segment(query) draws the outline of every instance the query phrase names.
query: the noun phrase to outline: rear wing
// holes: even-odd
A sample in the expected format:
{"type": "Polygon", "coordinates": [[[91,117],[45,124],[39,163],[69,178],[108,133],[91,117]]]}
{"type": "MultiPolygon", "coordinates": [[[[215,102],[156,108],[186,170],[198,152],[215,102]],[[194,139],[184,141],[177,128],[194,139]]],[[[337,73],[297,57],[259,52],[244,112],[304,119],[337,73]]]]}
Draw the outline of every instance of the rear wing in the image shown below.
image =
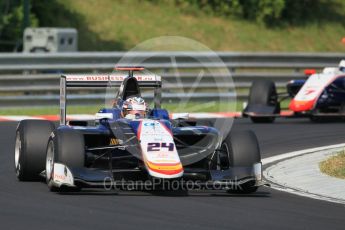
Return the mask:
{"type": "Polygon", "coordinates": [[[67,97],[66,89],[74,87],[110,87],[120,87],[124,79],[130,77],[135,77],[137,80],[140,88],[154,88],[154,104],[155,108],[160,108],[161,100],[161,77],[157,75],[151,74],[139,74],[112,74],[108,75],[104,74],[67,75],[62,75],[60,79],[60,125],[66,125],[66,110],[67,104],[66,95],[67,97]]]}
{"type": "MultiPolygon", "coordinates": [[[[109,87],[107,86],[117,87],[121,86],[123,81],[128,75],[113,74],[111,75],[61,75],[61,79],[65,78],[65,83],[66,87],[109,87]]],[[[156,75],[139,74],[132,76],[136,78],[140,87],[161,87],[161,77],[156,75]]]]}

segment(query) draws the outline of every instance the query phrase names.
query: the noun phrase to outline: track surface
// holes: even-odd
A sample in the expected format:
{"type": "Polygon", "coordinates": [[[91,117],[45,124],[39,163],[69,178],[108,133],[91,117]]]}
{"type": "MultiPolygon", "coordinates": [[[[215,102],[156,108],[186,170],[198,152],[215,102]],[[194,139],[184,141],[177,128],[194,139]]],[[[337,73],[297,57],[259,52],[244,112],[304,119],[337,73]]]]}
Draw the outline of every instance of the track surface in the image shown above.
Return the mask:
{"type": "MultiPolygon", "coordinates": [[[[13,168],[13,157],[14,139],[16,123],[2,123],[0,125],[1,134],[0,143],[0,183],[0,229],[126,229],[246,229],[344,229],[345,223],[345,206],[297,196],[267,188],[261,188],[256,194],[246,196],[230,195],[223,192],[190,192],[188,196],[176,194],[154,194],[139,192],[131,192],[111,193],[87,191],[75,195],[57,194],[49,192],[45,183],[19,183],[15,176],[13,168]]],[[[274,125],[257,124],[253,125],[247,119],[237,119],[233,129],[253,129],[258,136],[262,152],[264,157],[291,151],[320,146],[345,142],[345,123],[313,124],[304,119],[298,120],[289,120],[279,119],[274,125]]]]}

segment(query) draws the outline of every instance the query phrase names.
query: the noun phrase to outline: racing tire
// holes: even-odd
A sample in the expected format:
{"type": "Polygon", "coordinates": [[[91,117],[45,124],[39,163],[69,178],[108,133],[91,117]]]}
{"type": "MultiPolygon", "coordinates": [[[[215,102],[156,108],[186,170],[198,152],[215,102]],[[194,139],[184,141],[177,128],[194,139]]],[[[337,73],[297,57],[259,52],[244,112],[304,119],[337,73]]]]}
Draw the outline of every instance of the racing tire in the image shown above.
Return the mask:
{"type": "MultiPolygon", "coordinates": [[[[275,85],[273,81],[269,80],[256,80],[258,81],[254,81],[250,89],[248,104],[259,105],[272,106],[276,107],[276,112],[280,112],[280,105],[279,105],[277,93],[275,85]]],[[[252,116],[250,117],[253,123],[270,123],[274,122],[275,118],[274,116],[268,116],[262,117],[256,116],[254,117],[252,116]]]]}
{"type": "Polygon", "coordinates": [[[273,123],[275,119],[275,117],[250,117],[251,121],[254,123],[273,123]]]}
{"type": "Polygon", "coordinates": [[[46,179],[48,187],[50,191],[57,192],[63,192],[78,191],[81,189],[77,187],[56,187],[53,182],[52,178],[54,170],[54,163],[61,163],[65,165],[69,168],[79,168],[84,167],[85,157],[85,150],[84,138],[82,134],[76,130],[69,128],[65,128],[61,129],[58,129],[53,132],[49,138],[48,144],[46,150],[46,179]]]}
{"type": "Polygon", "coordinates": [[[14,158],[15,171],[18,179],[21,181],[36,181],[40,180],[39,174],[45,169],[46,147],[50,133],[56,128],[52,122],[44,120],[22,120],[18,125],[16,131],[15,143],[14,158]]]}
{"type": "MultiPolygon", "coordinates": [[[[244,130],[246,131],[231,132],[225,139],[222,144],[222,147],[228,155],[229,167],[252,167],[256,163],[261,162],[261,158],[259,146],[258,141],[256,136],[253,131],[248,130],[244,130]]],[[[234,187],[228,190],[229,193],[247,194],[255,192],[259,188],[255,184],[255,180],[252,180],[234,187]]]]}

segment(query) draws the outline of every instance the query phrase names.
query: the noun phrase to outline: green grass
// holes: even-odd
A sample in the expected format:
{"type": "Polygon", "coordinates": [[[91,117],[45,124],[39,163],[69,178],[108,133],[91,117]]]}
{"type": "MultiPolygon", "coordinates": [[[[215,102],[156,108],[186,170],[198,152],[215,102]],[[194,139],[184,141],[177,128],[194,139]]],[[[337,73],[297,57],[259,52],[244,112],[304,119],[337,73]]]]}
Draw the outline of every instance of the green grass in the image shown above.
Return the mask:
{"type": "Polygon", "coordinates": [[[319,164],[319,165],[321,172],[322,172],[331,176],[343,179],[345,179],[345,151],[341,151],[335,156],[329,158],[319,164]]]}
{"type": "MultiPolygon", "coordinates": [[[[242,102],[234,103],[230,102],[230,103],[221,102],[217,103],[213,102],[207,102],[201,103],[191,102],[186,104],[176,103],[165,103],[162,108],[166,109],[170,112],[222,112],[241,111],[242,107],[242,102]]],[[[0,115],[29,115],[27,116],[34,115],[59,115],[59,108],[56,106],[48,106],[46,107],[32,107],[10,108],[12,107],[6,108],[2,108],[0,111],[0,115]]],[[[88,106],[68,106],[67,110],[67,114],[95,114],[99,109],[103,107],[102,105],[92,105],[88,106]]]]}
{"type": "MultiPolygon", "coordinates": [[[[2,108],[0,111],[0,115],[29,115],[27,116],[34,115],[58,115],[59,113],[59,108],[56,106],[50,106],[42,107],[44,106],[40,107],[21,107],[19,108],[15,107],[11,108],[11,107],[6,108],[2,108]]],[[[97,112],[100,107],[98,106],[70,106],[68,109],[68,113],[71,114],[93,114],[97,112]]]]}
{"type": "MultiPolygon", "coordinates": [[[[51,3],[57,5],[46,9],[54,9],[54,12],[45,12],[53,17],[42,26],[63,26],[76,27],[79,32],[79,46],[81,50],[93,50],[97,51],[106,50],[127,50],[148,39],[161,36],[181,36],[190,38],[205,44],[213,50],[244,51],[330,51],[345,52],[345,45],[340,42],[345,33],[344,20],[333,20],[321,19],[316,22],[310,22],[300,26],[287,26],[280,28],[268,28],[262,25],[249,21],[219,17],[200,12],[195,13],[180,9],[169,1],[156,1],[152,2],[140,0],[103,0],[99,1],[89,0],[58,0],[51,3]]],[[[345,2],[337,0],[339,14],[345,18],[345,2]]]]}
{"type": "MultiPolygon", "coordinates": [[[[237,103],[233,102],[191,102],[183,104],[184,103],[170,103],[166,102],[162,104],[162,108],[166,109],[170,112],[196,112],[194,113],[203,112],[227,112],[242,111],[243,107],[243,101],[239,100],[237,103]]],[[[26,116],[35,115],[59,115],[59,106],[41,106],[39,107],[19,107],[21,108],[13,107],[3,107],[0,111],[0,115],[4,116],[9,115],[28,115],[26,116]]],[[[75,105],[67,107],[67,114],[95,114],[99,109],[104,107],[104,105],[98,105],[78,106],[75,105]]],[[[289,99],[281,103],[281,108],[286,109],[289,103],[289,99]]]]}

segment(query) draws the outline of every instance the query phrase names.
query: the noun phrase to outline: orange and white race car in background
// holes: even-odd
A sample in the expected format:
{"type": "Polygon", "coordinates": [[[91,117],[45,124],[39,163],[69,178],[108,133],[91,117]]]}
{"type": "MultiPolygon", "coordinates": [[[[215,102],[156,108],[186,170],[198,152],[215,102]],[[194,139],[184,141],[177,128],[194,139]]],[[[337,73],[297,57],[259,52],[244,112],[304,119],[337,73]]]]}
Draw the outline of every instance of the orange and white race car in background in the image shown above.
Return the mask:
{"type": "Polygon", "coordinates": [[[317,74],[315,70],[306,70],[305,72],[308,77],[306,79],[292,80],[287,84],[287,92],[282,94],[277,93],[277,91],[274,82],[270,80],[260,80],[253,82],[250,91],[248,103],[243,112],[243,117],[250,117],[253,122],[258,123],[269,123],[274,121],[276,117],[284,116],[289,117],[308,117],[314,121],[318,121],[324,118],[336,117],[340,118],[345,117],[345,60],[341,60],[338,67],[325,67],[322,72],[317,74]],[[290,111],[286,113],[281,113],[281,102],[286,99],[291,99],[288,107],[290,111]]]}

